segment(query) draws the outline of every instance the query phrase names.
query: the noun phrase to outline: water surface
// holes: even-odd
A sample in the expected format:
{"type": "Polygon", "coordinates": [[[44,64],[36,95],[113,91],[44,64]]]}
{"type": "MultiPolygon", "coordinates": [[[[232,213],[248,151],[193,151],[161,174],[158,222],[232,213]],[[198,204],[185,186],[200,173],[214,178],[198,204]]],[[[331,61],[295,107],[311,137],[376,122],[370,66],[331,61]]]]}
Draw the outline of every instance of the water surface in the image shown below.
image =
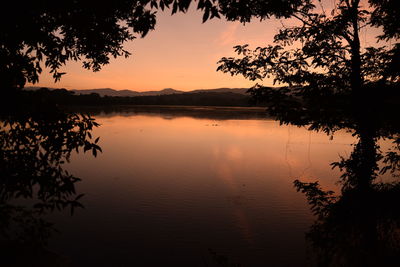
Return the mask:
{"type": "Polygon", "coordinates": [[[53,237],[49,244],[50,250],[67,257],[73,266],[238,266],[305,266],[307,261],[307,247],[304,236],[314,220],[303,194],[296,192],[292,180],[317,181],[326,188],[336,190],[339,171],[331,170],[330,163],[337,160],[339,155],[348,156],[356,139],[349,133],[340,130],[332,139],[324,133],[312,132],[303,127],[281,125],[272,119],[224,119],[198,115],[189,117],[184,114],[151,114],[130,112],[96,115],[96,120],[102,125],[92,133],[100,138],[99,142],[104,152],[95,158],[84,154],[74,154],[66,169],[83,180],[77,186],[77,191],[86,195],[80,200],[86,209],[77,210],[72,218],[68,212],[52,214],[49,219],[55,223],[60,232],[53,237]]]}

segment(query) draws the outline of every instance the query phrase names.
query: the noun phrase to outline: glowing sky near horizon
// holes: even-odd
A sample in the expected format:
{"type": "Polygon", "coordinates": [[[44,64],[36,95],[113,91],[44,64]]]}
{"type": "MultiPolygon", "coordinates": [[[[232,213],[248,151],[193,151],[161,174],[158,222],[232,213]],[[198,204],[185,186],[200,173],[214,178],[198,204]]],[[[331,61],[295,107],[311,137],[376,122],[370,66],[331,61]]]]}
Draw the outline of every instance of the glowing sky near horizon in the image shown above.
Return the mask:
{"type": "MultiPolygon", "coordinates": [[[[252,47],[265,46],[272,43],[274,35],[283,24],[289,25],[290,21],[272,19],[260,22],[254,21],[245,25],[235,22],[228,22],[222,19],[215,19],[202,23],[202,14],[193,7],[185,14],[170,15],[170,10],[158,13],[156,29],[150,33],[144,38],[125,43],[124,48],[133,54],[127,59],[121,57],[112,60],[98,72],[93,72],[82,68],[82,62],[70,62],[60,70],[68,73],[56,84],[46,68],[40,77],[40,82],[34,86],[39,86],[74,89],[112,88],[117,90],[126,89],[139,91],[158,90],[165,88],[172,88],[185,91],[189,90],[228,87],[234,88],[249,87],[256,83],[249,81],[240,76],[233,76],[216,71],[218,60],[225,56],[234,56],[233,46],[240,44],[248,44],[252,47]]],[[[262,81],[264,85],[272,86],[272,79],[262,81]]],[[[325,0],[327,9],[332,0],[325,0]]]]}

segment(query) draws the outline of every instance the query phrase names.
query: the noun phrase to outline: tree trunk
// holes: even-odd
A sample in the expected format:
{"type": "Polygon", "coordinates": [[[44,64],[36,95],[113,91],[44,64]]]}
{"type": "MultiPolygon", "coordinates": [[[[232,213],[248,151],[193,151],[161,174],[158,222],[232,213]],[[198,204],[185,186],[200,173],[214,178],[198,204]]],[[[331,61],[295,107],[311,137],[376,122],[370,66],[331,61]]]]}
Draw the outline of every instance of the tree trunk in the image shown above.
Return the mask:
{"type": "Polygon", "coordinates": [[[350,79],[352,92],[356,97],[360,97],[361,95],[362,80],[361,69],[360,41],[359,37],[358,14],[358,7],[359,1],[354,1],[353,5],[350,10],[351,22],[353,30],[353,40],[351,44],[350,43],[351,49],[351,75],[350,79]]]}

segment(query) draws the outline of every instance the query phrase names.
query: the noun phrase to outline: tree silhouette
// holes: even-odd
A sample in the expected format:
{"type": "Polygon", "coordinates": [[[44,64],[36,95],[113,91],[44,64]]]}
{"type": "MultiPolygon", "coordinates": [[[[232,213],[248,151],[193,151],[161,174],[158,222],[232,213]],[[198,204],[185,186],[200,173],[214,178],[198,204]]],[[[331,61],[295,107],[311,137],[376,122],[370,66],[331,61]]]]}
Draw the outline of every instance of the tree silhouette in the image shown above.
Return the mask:
{"type": "Polygon", "coordinates": [[[65,164],[69,161],[72,152],[89,151],[95,156],[102,149],[97,145],[99,138],[92,138],[91,131],[99,125],[89,116],[51,112],[51,116],[41,114],[22,116],[1,116],[0,133],[0,239],[39,245],[44,245],[52,231],[52,225],[41,218],[48,213],[57,210],[70,209],[71,213],[82,205],[79,201],[83,194],[78,194],[74,185],[81,180],[64,169],[65,164]]]}
{"type": "Polygon", "coordinates": [[[386,153],[382,152],[377,142],[377,137],[369,130],[356,131],[360,141],[354,146],[354,150],[348,158],[343,158],[338,162],[333,163],[332,167],[338,167],[343,173],[340,179],[342,186],[341,193],[335,195],[333,191],[323,191],[318,182],[306,183],[296,180],[294,183],[297,190],[305,194],[315,216],[316,220],[305,236],[310,243],[311,256],[309,258],[311,266],[396,266],[400,258],[400,237],[398,230],[400,223],[400,215],[398,206],[400,187],[400,182],[387,182],[377,181],[378,176],[390,170],[394,177],[398,177],[399,171],[399,140],[398,132],[385,136],[393,140],[393,147],[386,153]]]}
{"type": "Polygon", "coordinates": [[[242,75],[253,80],[264,78],[269,75],[275,75],[276,81],[295,85],[308,85],[319,88],[326,87],[331,81],[337,90],[350,86],[354,90],[358,90],[366,80],[398,81],[399,73],[399,45],[395,44],[393,49],[367,49],[361,53],[360,48],[359,32],[364,24],[383,28],[381,39],[398,39],[400,30],[397,21],[398,8],[394,0],[379,1],[369,0],[370,9],[366,10],[360,9],[360,0],[339,0],[333,14],[329,17],[325,12],[316,13],[313,7],[321,1],[307,0],[123,0],[108,2],[100,2],[92,0],[81,0],[56,2],[47,0],[38,2],[24,0],[10,2],[5,13],[0,17],[0,87],[23,87],[26,82],[37,82],[42,69],[41,63],[50,68],[55,80],[59,80],[64,73],[58,71],[69,60],[82,60],[84,68],[98,71],[104,65],[109,63],[110,57],[129,56],[130,52],[123,48],[124,42],[139,37],[143,37],[155,27],[157,10],[171,8],[171,13],[186,12],[192,3],[197,3],[197,8],[203,12],[203,22],[216,17],[245,23],[255,19],[263,20],[274,16],[280,18],[294,17],[299,19],[304,25],[281,30],[275,39],[277,45],[250,50],[245,46],[235,47],[238,53],[244,55],[244,59],[223,58],[219,70],[242,75]],[[303,41],[303,49],[283,50],[283,46],[303,41]],[[380,70],[372,74],[365,65],[365,61],[374,63],[380,70]]]}
{"type": "Polygon", "coordinates": [[[53,110],[48,113],[33,113],[26,111],[18,114],[12,114],[0,113],[0,246],[2,253],[2,266],[60,266],[64,258],[46,249],[48,240],[57,230],[53,223],[49,220],[48,215],[53,212],[65,210],[69,210],[72,216],[74,210],[83,206],[81,202],[83,194],[75,186],[81,179],[68,172],[65,167],[72,153],[79,151],[89,151],[95,156],[101,149],[98,145],[98,138],[92,137],[92,130],[99,125],[90,116],[67,114],[53,110]]]}
{"type": "Polygon", "coordinates": [[[229,20],[249,21],[254,16],[265,18],[274,15],[281,17],[286,17],[298,6],[303,4],[303,0],[275,0],[271,1],[257,0],[245,1],[223,0],[219,1],[213,0],[128,0],[102,1],[86,0],[64,1],[33,1],[24,0],[8,2],[7,9],[0,18],[0,87],[23,87],[26,82],[36,83],[42,70],[42,63],[49,68],[57,82],[64,73],[59,71],[60,67],[70,60],[82,60],[84,68],[96,71],[100,70],[102,66],[109,63],[110,57],[129,56],[130,52],[123,48],[124,42],[139,37],[144,37],[149,31],[154,29],[156,21],[156,11],[170,8],[172,14],[179,12],[186,12],[192,2],[197,3],[197,8],[203,12],[203,21],[216,17],[224,16],[229,20]]]}
{"type": "MultiPolygon", "coordinates": [[[[400,258],[400,237],[398,230],[400,223],[400,215],[398,207],[400,184],[398,180],[400,172],[400,124],[395,103],[382,103],[363,110],[362,114],[351,106],[346,104],[346,96],[336,98],[328,100],[321,98],[319,102],[307,101],[300,101],[296,96],[280,99],[280,103],[274,104],[271,111],[281,123],[299,126],[307,126],[310,131],[323,131],[333,138],[336,131],[341,130],[349,131],[358,140],[353,146],[353,150],[349,156],[340,156],[338,161],[331,163],[331,168],[338,168],[341,173],[338,182],[342,189],[337,192],[322,189],[318,180],[314,182],[303,182],[296,179],[294,183],[296,189],[304,194],[315,217],[315,221],[306,234],[308,257],[308,266],[396,266],[400,258]],[[385,145],[381,147],[381,140],[386,140],[385,145]]],[[[377,96],[376,101],[382,100],[377,96]]],[[[278,101],[278,97],[273,100],[278,101]]]]}
{"type": "Polygon", "coordinates": [[[123,1],[101,2],[88,0],[70,1],[45,1],[14,1],[9,3],[7,10],[0,18],[1,32],[0,38],[1,78],[3,86],[17,86],[22,87],[26,81],[37,82],[41,69],[40,61],[44,61],[46,66],[50,68],[54,78],[58,81],[63,73],[59,72],[59,68],[69,60],[76,60],[83,59],[83,67],[97,71],[103,65],[108,63],[110,56],[128,56],[129,52],[123,49],[122,45],[123,41],[135,39],[135,34],[142,36],[155,27],[155,13],[144,8],[143,1],[123,1]]]}
{"type": "MultiPolygon", "coordinates": [[[[384,31],[378,40],[391,40],[398,41],[400,31],[395,14],[398,14],[398,7],[389,5],[395,1],[377,1],[339,0],[331,12],[326,12],[323,7],[315,8],[320,5],[322,1],[303,1],[304,5],[292,13],[291,17],[297,19],[301,24],[297,26],[284,27],[274,36],[274,44],[266,47],[259,47],[250,50],[247,45],[239,45],[234,48],[239,57],[222,58],[219,62],[218,70],[235,75],[241,75],[253,81],[273,77],[275,83],[287,85],[292,89],[280,91],[284,95],[296,95],[304,97],[313,96],[323,97],[334,94],[350,92],[358,98],[364,93],[366,87],[373,85],[398,85],[400,81],[399,63],[400,53],[400,43],[395,43],[390,47],[383,45],[376,47],[362,47],[360,40],[360,30],[369,27],[379,27],[384,31]]],[[[263,85],[256,84],[252,90],[253,94],[257,96],[269,97],[277,93],[270,89],[263,92],[263,85]]]]}

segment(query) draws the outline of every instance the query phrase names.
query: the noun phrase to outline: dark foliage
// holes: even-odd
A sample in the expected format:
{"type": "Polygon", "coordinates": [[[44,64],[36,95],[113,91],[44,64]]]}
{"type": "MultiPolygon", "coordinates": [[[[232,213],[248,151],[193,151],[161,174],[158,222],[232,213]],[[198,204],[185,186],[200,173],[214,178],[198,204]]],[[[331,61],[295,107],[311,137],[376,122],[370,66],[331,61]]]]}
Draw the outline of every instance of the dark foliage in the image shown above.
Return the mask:
{"type": "Polygon", "coordinates": [[[25,110],[17,115],[3,112],[1,116],[0,129],[0,242],[16,242],[20,244],[38,246],[44,245],[53,230],[52,224],[43,219],[44,215],[52,211],[69,209],[72,214],[76,208],[82,207],[80,200],[83,195],[76,192],[75,185],[80,179],[69,173],[63,167],[69,160],[72,152],[89,151],[95,156],[101,149],[98,145],[99,138],[93,138],[91,134],[93,128],[98,126],[94,119],[85,115],[69,114],[53,111],[49,114],[29,112],[25,110]]]}
{"type": "MultiPolygon", "coordinates": [[[[388,154],[382,153],[373,136],[362,135],[359,142],[348,159],[342,158],[340,162],[333,163],[333,167],[339,167],[343,173],[340,180],[343,185],[341,195],[335,195],[330,191],[323,191],[318,183],[304,183],[296,180],[295,185],[297,189],[305,194],[313,212],[318,217],[306,236],[311,245],[311,252],[310,262],[312,266],[396,266],[400,258],[400,236],[398,232],[400,225],[400,214],[397,203],[400,199],[400,182],[387,183],[375,181],[378,175],[386,172],[388,154]],[[378,162],[382,162],[384,167],[379,167],[378,162]]],[[[392,174],[400,172],[397,159],[396,166],[391,166],[392,174]]],[[[399,148],[396,144],[390,152],[399,155],[399,148]]],[[[400,140],[397,135],[395,144],[400,140]]]]}
{"type": "MultiPolygon", "coordinates": [[[[234,48],[239,57],[222,58],[219,62],[218,70],[235,75],[242,75],[246,78],[254,81],[272,77],[275,83],[289,85],[290,91],[283,87],[280,93],[282,99],[294,95],[305,98],[311,97],[323,99],[328,96],[339,95],[350,97],[357,102],[364,101],[365,92],[372,88],[377,89],[376,94],[380,94],[380,89],[389,86],[398,86],[400,81],[399,63],[400,57],[398,40],[399,30],[397,15],[400,9],[391,1],[359,1],[341,0],[335,2],[335,7],[330,14],[324,10],[318,12],[314,7],[322,5],[320,1],[303,1],[304,5],[292,12],[291,17],[295,18],[300,22],[298,26],[283,27],[275,36],[273,45],[251,49],[246,45],[239,45],[234,48]],[[360,42],[360,31],[367,27],[381,27],[385,33],[377,39],[383,39],[395,42],[391,47],[382,44],[378,47],[363,47],[360,42]]],[[[255,97],[272,102],[271,98],[276,98],[277,93],[257,84],[252,90],[255,97]]]]}
{"type": "Polygon", "coordinates": [[[60,72],[60,67],[70,60],[76,61],[81,60],[84,68],[91,69],[96,72],[104,65],[109,63],[110,57],[129,56],[130,52],[123,48],[124,42],[140,37],[144,37],[149,31],[155,28],[157,10],[171,9],[171,13],[186,12],[192,2],[196,3],[198,9],[204,12],[203,22],[213,18],[223,16],[230,20],[250,21],[253,16],[263,19],[273,15],[280,17],[287,17],[293,9],[302,4],[302,0],[282,0],[266,1],[254,0],[250,1],[214,0],[126,0],[104,1],[85,0],[67,1],[31,1],[24,0],[8,2],[7,9],[0,18],[0,87],[23,87],[26,82],[37,82],[43,66],[49,67],[55,80],[59,80],[64,73],[60,72]]]}
{"type": "Polygon", "coordinates": [[[344,100],[330,106],[325,103],[319,105],[309,105],[305,102],[295,102],[293,111],[288,100],[283,105],[289,112],[282,108],[275,111],[282,123],[292,124],[300,126],[308,125],[310,130],[325,131],[333,137],[335,132],[340,129],[350,130],[359,141],[353,145],[353,150],[348,157],[341,156],[339,161],[331,164],[332,168],[339,168],[342,174],[338,182],[341,186],[341,192],[324,191],[318,181],[309,183],[295,180],[294,184],[297,190],[304,193],[312,211],[317,219],[305,236],[310,245],[310,266],[396,266],[400,258],[400,236],[398,232],[400,225],[400,214],[397,203],[400,199],[400,182],[395,179],[399,177],[400,169],[400,150],[399,143],[400,123],[396,110],[396,106],[392,103],[382,103],[369,106],[373,102],[371,97],[370,102],[354,107],[351,101],[346,105],[344,100]],[[379,142],[382,138],[391,142],[391,147],[384,150],[380,147],[379,142]],[[380,179],[386,173],[391,174],[393,182],[380,179]]]}
{"type": "Polygon", "coordinates": [[[68,106],[96,106],[119,105],[169,105],[192,106],[248,106],[252,105],[250,96],[236,93],[226,92],[205,92],[187,93],[166,95],[150,96],[125,97],[115,96],[104,96],[102,97],[96,93],[85,95],[77,95],[70,91],[64,89],[50,90],[46,88],[42,88],[36,91],[23,91],[17,92],[19,98],[18,103],[24,103],[28,106],[30,102],[41,103],[45,106],[51,105],[68,106]]]}

